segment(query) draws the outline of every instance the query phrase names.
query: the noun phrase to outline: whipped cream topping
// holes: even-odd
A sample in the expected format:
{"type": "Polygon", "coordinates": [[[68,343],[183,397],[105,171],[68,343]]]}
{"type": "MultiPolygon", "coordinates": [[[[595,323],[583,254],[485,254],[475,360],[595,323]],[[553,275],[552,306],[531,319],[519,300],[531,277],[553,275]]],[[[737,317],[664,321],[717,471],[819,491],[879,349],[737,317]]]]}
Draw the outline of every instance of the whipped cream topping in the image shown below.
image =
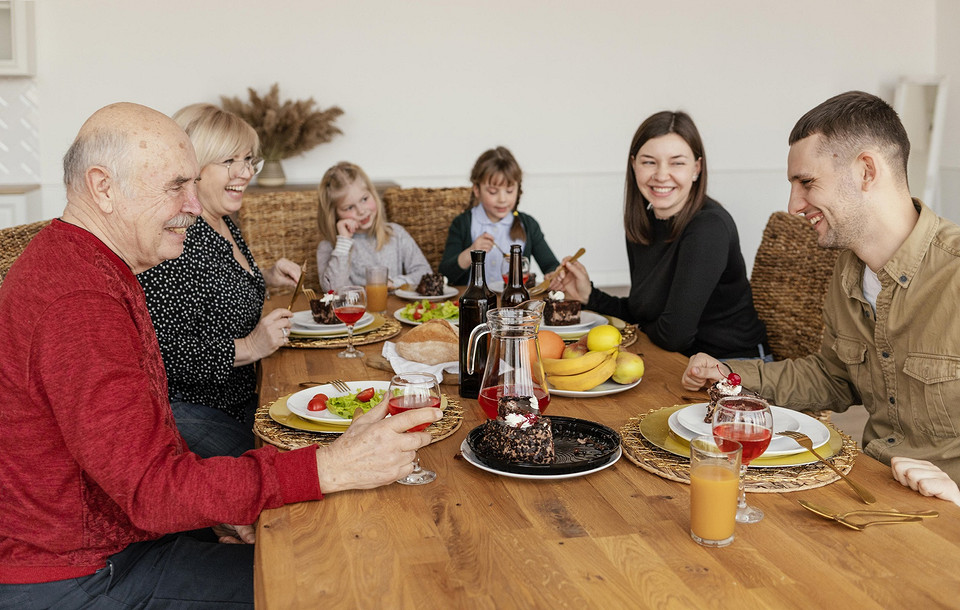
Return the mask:
{"type": "Polygon", "coordinates": [[[550,291],[548,294],[548,299],[556,301],[561,301],[565,300],[565,293],[562,291],[550,291]]]}
{"type": "Polygon", "coordinates": [[[742,385],[732,385],[726,378],[718,382],[717,388],[719,392],[725,395],[739,395],[742,390],[742,385]]]}
{"type": "Polygon", "coordinates": [[[514,413],[510,413],[505,416],[503,420],[505,425],[513,428],[526,429],[532,426],[531,418],[522,414],[514,413]]]}
{"type": "Polygon", "coordinates": [[[335,294],[330,293],[326,293],[318,300],[322,302],[322,303],[327,304],[331,303],[335,295],[335,294]]]}

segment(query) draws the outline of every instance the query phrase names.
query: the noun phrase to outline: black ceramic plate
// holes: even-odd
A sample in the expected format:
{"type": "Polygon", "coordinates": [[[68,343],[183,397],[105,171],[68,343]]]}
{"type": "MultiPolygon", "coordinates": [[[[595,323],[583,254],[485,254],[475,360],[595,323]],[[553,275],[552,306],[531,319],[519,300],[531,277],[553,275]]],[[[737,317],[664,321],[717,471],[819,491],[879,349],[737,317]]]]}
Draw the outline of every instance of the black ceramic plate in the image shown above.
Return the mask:
{"type": "Polygon", "coordinates": [[[616,451],[620,444],[620,435],[609,427],[587,420],[557,416],[548,416],[552,425],[557,462],[547,465],[510,462],[498,457],[484,454],[477,450],[476,442],[483,427],[487,425],[498,425],[492,419],[469,431],[466,441],[478,460],[489,467],[509,473],[531,475],[554,475],[576,473],[594,469],[606,463],[616,451]]]}

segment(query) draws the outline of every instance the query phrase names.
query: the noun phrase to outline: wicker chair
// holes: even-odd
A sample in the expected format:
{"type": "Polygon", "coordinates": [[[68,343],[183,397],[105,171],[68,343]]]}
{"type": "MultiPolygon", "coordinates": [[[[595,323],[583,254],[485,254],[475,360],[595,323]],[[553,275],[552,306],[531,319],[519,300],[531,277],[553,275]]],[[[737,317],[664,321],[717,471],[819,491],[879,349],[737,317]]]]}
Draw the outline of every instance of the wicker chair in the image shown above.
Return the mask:
{"type": "Polygon", "coordinates": [[[390,188],[385,190],[382,196],[388,219],[403,226],[415,240],[434,271],[438,269],[445,246],[450,225],[453,219],[466,209],[469,202],[471,189],[467,187],[433,189],[429,188],[390,188]]]}
{"type": "Polygon", "coordinates": [[[839,250],[820,248],[817,244],[817,234],[805,219],[783,212],[775,212],[768,220],[754,263],[751,280],[754,304],[760,318],[765,323],[772,352],[776,360],[803,357],[820,349],[824,326],[822,313],[824,300],[839,250]]]}
{"type": "Polygon", "coordinates": [[[12,265],[35,235],[50,223],[50,219],[32,223],[0,229],[0,285],[12,265]]]}
{"type": "Polygon", "coordinates": [[[307,263],[303,285],[314,290],[320,290],[316,258],[316,250],[319,240],[317,219],[318,209],[318,196],[316,190],[295,191],[283,191],[246,194],[238,218],[243,235],[259,267],[268,269],[279,259],[284,257],[298,264],[307,263]]]}

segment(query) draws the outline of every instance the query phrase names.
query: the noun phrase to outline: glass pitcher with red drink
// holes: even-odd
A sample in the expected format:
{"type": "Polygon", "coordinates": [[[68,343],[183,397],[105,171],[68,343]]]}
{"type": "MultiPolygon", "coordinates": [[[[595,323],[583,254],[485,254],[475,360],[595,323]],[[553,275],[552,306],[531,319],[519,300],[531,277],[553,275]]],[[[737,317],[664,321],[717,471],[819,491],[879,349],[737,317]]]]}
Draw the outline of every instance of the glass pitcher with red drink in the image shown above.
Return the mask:
{"type": "Polygon", "coordinates": [[[536,398],[536,403],[542,415],[550,401],[550,395],[547,387],[541,361],[537,334],[542,318],[543,301],[529,301],[517,308],[501,308],[490,310],[487,314],[487,322],[474,328],[469,339],[467,357],[468,371],[472,373],[477,364],[475,360],[479,341],[486,341],[486,335],[490,335],[486,363],[481,383],[478,401],[489,419],[497,418],[499,399],[504,396],[536,398]]]}

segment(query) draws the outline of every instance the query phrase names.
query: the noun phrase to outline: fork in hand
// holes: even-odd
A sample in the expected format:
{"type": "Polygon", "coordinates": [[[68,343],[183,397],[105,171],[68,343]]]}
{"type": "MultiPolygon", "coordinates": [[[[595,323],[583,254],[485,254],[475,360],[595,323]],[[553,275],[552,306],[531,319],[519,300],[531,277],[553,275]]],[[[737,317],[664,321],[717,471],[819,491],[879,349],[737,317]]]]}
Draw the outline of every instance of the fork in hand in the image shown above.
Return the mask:
{"type": "Polygon", "coordinates": [[[871,504],[877,501],[873,494],[845,475],[830,462],[825,459],[814,450],[812,440],[806,435],[798,432],[790,431],[782,431],[775,433],[781,436],[789,437],[795,441],[802,447],[811,453],[820,461],[829,467],[854,489],[864,503],[871,504]]]}

